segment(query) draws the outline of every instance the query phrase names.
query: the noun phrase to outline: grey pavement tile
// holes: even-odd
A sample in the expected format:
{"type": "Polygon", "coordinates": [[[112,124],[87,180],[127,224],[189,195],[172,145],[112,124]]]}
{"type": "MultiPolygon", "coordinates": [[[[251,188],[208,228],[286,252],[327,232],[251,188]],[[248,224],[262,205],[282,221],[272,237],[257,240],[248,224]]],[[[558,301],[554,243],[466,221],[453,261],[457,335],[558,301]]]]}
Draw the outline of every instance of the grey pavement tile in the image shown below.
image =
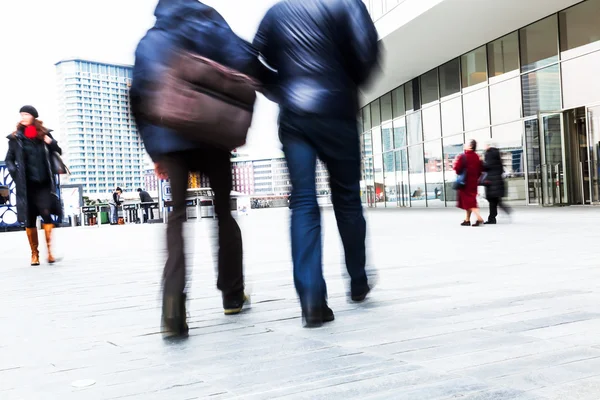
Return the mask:
{"type": "Polygon", "coordinates": [[[527,319],[523,321],[484,327],[484,329],[509,333],[518,333],[543,329],[556,326],[560,326],[585,321],[597,320],[600,327],[600,313],[573,312],[570,313],[542,318],[532,319],[527,319]]]}
{"type": "Polygon", "coordinates": [[[591,377],[593,378],[582,379],[577,381],[565,383],[566,384],[556,385],[533,391],[530,393],[542,396],[548,400],[598,400],[600,397],[600,377],[591,377]]]}
{"type": "Polygon", "coordinates": [[[537,395],[520,390],[512,389],[492,389],[459,398],[462,400],[547,400],[546,398],[541,396],[542,395],[537,395]]]}

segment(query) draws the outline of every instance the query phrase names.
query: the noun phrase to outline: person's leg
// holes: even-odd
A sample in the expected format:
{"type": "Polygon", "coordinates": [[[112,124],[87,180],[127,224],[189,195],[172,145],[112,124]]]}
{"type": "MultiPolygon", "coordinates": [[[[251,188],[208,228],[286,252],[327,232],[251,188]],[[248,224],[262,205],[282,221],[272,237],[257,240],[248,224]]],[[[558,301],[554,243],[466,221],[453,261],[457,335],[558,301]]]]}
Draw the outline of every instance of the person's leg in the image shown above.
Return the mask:
{"type": "Polygon", "coordinates": [[[316,196],[316,164],[317,154],[315,148],[304,136],[301,126],[302,122],[299,118],[289,119],[285,117],[280,120],[280,136],[289,171],[292,188],[290,204],[291,214],[291,239],[295,286],[300,299],[307,326],[319,325],[323,322],[322,311],[326,301],[326,286],[322,271],[321,218],[316,196]]]}
{"type": "Polygon", "coordinates": [[[489,204],[490,208],[490,212],[488,220],[488,223],[492,223],[490,224],[496,223],[496,219],[498,214],[498,207],[500,200],[500,199],[492,197],[488,199],[489,204]]]}
{"type": "Polygon", "coordinates": [[[484,222],[483,218],[481,217],[480,212],[478,208],[474,208],[470,210],[472,214],[475,214],[477,220],[474,226],[478,226],[483,224],[484,222]]]}
{"type": "Polygon", "coordinates": [[[360,191],[361,165],[359,137],[355,121],[333,120],[322,120],[319,128],[324,132],[317,132],[321,135],[316,141],[318,145],[319,155],[328,167],[333,206],[339,232],[344,247],[346,267],[351,279],[351,296],[354,301],[363,301],[370,290],[365,269],[366,259],[366,250],[365,246],[366,234],[366,223],[363,213],[360,191]],[[331,135],[335,135],[335,140],[331,140],[331,135]]]}
{"type": "Polygon", "coordinates": [[[499,198],[498,200],[498,204],[501,209],[508,215],[511,215],[512,211],[512,209],[504,202],[502,198],[499,198]]]}
{"type": "MultiPolygon", "coordinates": [[[[26,232],[30,246],[31,252],[31,265],[34,266],[40,265],[39,256],[39,239],[37,225],[37,210],[32,201],[28,201],[27,216],[26,232]]],[[[28,192],[28,200],[31,196],[28,192]]]]}
{"type": "Polygon", "coordinates": [[[186,335],[188,331],[185,307],[186,263],[184,249],[183,224],[186,220],[186,197],[188,178],[188,168],[184,154],[173,154],[163,160],[169,177],[174,210],[169,215],[166,234],[168,255],[163,274],[163,323],[170,333],[177,336],[186,335]]]}
{"type": "Polygon", "coordinates": [[[217,288],[222,292],[224,312],[228,315],[240,313],[246,300],[244,292],[243,259],[243,247],[241,230],[231,213],[231,201],[232,179],[230,153],[222,150],[211,149],[202,151],[202,155],[198,157],[200,168],[207,176],[214,194],[214,200],[215,212],[218,219],[218,241],[219,245],[218,256],[218,271],[217,288]]]}

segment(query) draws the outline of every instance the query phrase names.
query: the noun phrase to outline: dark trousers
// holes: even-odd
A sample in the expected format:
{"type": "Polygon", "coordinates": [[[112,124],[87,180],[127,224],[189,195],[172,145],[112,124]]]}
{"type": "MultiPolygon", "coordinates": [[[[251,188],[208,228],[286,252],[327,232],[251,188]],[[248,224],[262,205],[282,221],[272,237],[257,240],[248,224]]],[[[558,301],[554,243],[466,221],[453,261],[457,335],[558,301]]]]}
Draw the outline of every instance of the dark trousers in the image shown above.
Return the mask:
{"type": "Polygon", "coordinates": [[[183,224],[186,220],[186,197],[188,185],[188,176],[191,171],[204,173],[209,179],[214,195],[215,212],[218,218],[218,241],[219,245],[218,258],[218,277],[217,286],[225,298],[238,296],[244,289],[244,283],[242,261],[242,241],[241,232],[237,223],[231,214],[230,203],[230,193],[232,189],[232,179],[230,157],[230,152],[213,149],[202,149],[171,154],[163,159],[170,180],[173,205],[173,210],[168,219],[167,232],[167,242],[168,256],[163,275],[163,283],[164,295],[178,295],[185,292],[186,276],[186,263],[184,251],[183,224]]]}
{"type": "Polygon", "coordinates": [[[53,222],[51,216],[53,206],[52,203],[53,202],[50,183],[40,183],[27,181],[27,219],[26,228],[35,228],[38,215],[42,218],[44,224],[52,224],[53,222]]]}
{"type": "Polygon", "coordinates": [[[287,162],[292,186],[290,205],[292,215],[291,220],[291,238],[295,285],[303,307],[318,306],[326,301],[327,291],[322,271],[322,253],[320,209],[317,202],[315,178],[317,157],[326,164],[330,177],[330,185],[334,210],[345,253],[346,266],[351,279],[351,291],[358,293],[363,292],[367,284],[367,276],[365,270],[365,246],[366,226],[360,196],[361,164],[359,138],[357,123],[354,119],[343,120],[301,116],[282,111],[280,118],[280,137],[287,162]]]}
{"type": "Polygon", "coordinates": [[[490,212],[489,216],[488,221],[492,222],[496,222],[496,219],[498,215],[498,207],[499,207],[504,210],[507,214],[511,214],[511,209],[503,203],[502,198],[488,198],[488,200],[490,207],[490,212]]]}
{"type": "Polygon", "coordinates": [[[153,210],[151,206],[150,205],[142,204],[143,212],[144,223],[148,222],[149,219],[152,220],[154,219],[153,210]]]}

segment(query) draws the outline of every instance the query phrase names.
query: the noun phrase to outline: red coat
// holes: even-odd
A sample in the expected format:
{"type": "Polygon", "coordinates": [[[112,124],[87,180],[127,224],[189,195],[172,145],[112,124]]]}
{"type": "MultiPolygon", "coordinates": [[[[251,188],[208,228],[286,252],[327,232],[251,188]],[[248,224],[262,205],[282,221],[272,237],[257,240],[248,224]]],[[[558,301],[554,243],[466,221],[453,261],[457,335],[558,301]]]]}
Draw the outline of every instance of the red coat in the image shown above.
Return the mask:
{"type": "Polygon", "coordinates": [[[480,177],[483,171],[483,164],[479,156],[475,152],[468,150],[463,155],[459,156],[454,168],[457,174],[462,171],[463,168],[466,168],[466,183],[464,187],[458,191],[458,200],[457,207],[466,210],[476,208],[478,208],[477,201],[477,196],[480,177]]]}

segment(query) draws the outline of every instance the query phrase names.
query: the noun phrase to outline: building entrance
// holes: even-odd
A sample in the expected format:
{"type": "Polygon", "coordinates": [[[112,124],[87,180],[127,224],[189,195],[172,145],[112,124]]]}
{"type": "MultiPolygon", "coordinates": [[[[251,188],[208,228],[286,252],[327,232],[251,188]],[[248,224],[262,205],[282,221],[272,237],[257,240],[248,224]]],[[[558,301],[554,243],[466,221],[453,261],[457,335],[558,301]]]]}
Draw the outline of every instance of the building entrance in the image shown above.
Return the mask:
{"type": "Polygon", "coordinates": [[[592,107],[583,107],[562,112],[540,113],[537,119],[525,122],[529,185],[529,203],[547,206],[600,204],[600,105],[592,107]]]}

